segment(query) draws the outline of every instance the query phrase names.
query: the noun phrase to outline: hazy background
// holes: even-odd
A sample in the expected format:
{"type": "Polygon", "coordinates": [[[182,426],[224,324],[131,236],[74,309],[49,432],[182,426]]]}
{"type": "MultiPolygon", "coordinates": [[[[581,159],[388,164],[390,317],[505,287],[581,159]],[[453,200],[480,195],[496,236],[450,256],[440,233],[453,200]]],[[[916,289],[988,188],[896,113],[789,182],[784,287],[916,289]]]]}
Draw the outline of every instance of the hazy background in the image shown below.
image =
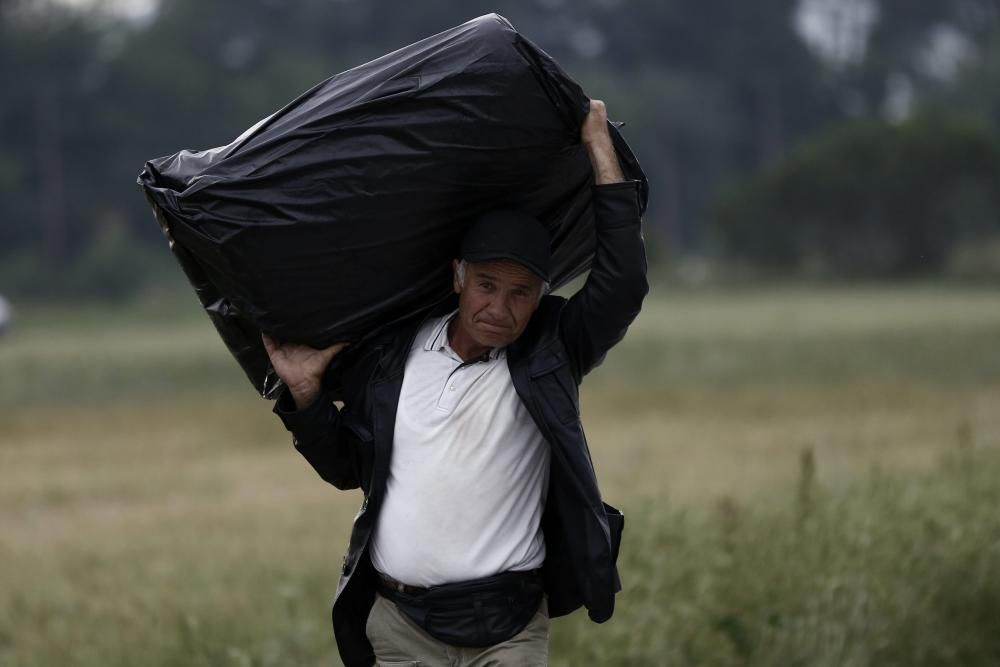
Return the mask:
{"type": "Polygon", "coordinates": [[[581,613],[553,624],[553,665],[1000,665],[1000,60],[1000,3],[992,0],[539,0],[517,2],[344,0],[0,0],[0,292],[11,304],[12,318],[0,339],[0,665],[336,665],[327,612],[359,494],[335,492],[311,472],[223,346],[175,263],[134,181],[145,160],[179,150],[221,146],[323,78],[483,13],[497,11],[554,58],[593,96],[604,99],[650,178],[651,196],[645,227],[653,275],[653,292],[628,337],[584,383],[582,412],[604,495],[628,517],[620,564],[625,584],[613,621],[595,627],[581,613]]]}
{"type": "Polygon", "coordinates": [[[498,11],[563,65],[592,96],[606,99],[650,177],[653,195],[646,221],[653,259],[693,280],[739,267],[796,276],[869,278],[948,275],[998,276],[1000,263],[1000,165],[1000,22],[996,0],[706,0],[695,3],[616,0],[541,0],[524,2],[343,0],[167,0],[3,0],[0,4],[0,61],[3,71],[0,136],[0,291],[19,297],[125,297],[180,274],[168,266],[162,239],[133,181],[144,160],[186,148],[206,148],[227,143],[245,128],[328,76],[488,11],[498,11]]]}

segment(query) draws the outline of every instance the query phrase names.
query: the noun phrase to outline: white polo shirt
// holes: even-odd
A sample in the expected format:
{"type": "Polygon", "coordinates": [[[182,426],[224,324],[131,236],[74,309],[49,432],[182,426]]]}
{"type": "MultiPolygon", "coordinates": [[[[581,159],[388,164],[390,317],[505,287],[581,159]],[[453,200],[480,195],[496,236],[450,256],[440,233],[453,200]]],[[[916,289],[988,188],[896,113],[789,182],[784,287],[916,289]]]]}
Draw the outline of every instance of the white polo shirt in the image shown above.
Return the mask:
{"type": "Polygon", "coordinates": [[[417,334],[408,357],[396,417],[393,449],[385,496],[372,543],[372,560],[376,569],[405,584],[423,587],[484,577],[506,571],[535,569],[542,565],[545,555],[541,518],[548,486],[550,449],[515,391],[508,368],[505,349],[493,349],[484,359],[466,362],[448,346],[447,327],[454,314],[428,321],[417,334]]]}

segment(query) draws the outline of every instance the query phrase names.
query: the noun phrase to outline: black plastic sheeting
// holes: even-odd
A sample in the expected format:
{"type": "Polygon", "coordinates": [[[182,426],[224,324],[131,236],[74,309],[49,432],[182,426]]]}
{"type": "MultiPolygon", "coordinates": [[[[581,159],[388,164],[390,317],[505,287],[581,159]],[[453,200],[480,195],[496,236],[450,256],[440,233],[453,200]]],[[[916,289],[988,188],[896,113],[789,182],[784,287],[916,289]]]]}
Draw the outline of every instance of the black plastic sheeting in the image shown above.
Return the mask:
{"type": "MultiPolygon", "coordinates": [[[[329,78],[245,132],[231,144],[206,151],[184,151],[149,161],[137,179],[174,253],[227,346],[260,394],[273,398],[280,383],[270,366],[259,332],[321,348],[342,340],[355,341],[446,299],[452,290],[450,265],[466,227],[481,213],[496,206],[520,207],[538,216],[549,229],[552,242],[552,284],[556,288],[587,269],[595,249],[591,199],[592,169],[578,134],[589,107],[588,97],[550,57],[517,33],[506,19],[491,13],[329,78]]],[[[644,209],[648,183],[616,126],[610,128],[626,177],[641,180],[641,204],[644,209]]]]}

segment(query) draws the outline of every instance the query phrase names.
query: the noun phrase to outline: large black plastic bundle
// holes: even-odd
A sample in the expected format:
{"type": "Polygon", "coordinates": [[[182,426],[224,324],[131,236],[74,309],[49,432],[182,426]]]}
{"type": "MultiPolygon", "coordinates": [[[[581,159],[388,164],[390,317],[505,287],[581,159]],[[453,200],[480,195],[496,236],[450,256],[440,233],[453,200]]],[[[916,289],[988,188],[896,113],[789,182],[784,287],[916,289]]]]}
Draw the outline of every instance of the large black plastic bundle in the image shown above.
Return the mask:
{"type": "MultiPolygon", "coordinates": [[[[582,90],[547,55],[517,33],[504,18],[491,13],[325,80],[227,145],[206,151],[185,151],[149,161],[137,179],[173,251],[226,344],[257,390],[270,397],[278,385],[260,340],[261,330],[276,338],[321,347],[343,340],[354,341],[437,303],[451,292],[450,264],[465,229],[478,214],[497,206],[516,206],[536,214],[549,228],[553,246],[552,282],[557,287],[587,269],[594,250],[593,218],[590,203],[591,167],[578,135],[589,104],[582,90]]],[[[642,206],[646,197],[646,180],[619,132],[610,128],[626,175],[642,181],[642,206]]]]}

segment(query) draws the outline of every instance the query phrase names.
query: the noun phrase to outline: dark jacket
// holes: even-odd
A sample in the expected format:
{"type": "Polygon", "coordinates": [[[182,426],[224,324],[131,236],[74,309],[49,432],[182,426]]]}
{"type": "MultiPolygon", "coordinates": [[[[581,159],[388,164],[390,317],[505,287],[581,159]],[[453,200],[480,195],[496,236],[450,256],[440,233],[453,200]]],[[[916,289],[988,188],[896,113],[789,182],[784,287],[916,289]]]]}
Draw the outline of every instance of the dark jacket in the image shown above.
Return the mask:
{"type": "MultiPolygon", "coordinates": [[[[520,337],[507,348],[507,360],[515,389],[551,448],[550,482],[543,520],[546,548],[544,572],[550,616],[564,615],[584,605],[593,621],[602,622],[611,617],[620,583],[615,565],[623,524],[621,513],[602,502],[579,414],[578,386],[584,375],[601,362],[608,350],[620,340],[635,317],[648,290],[644,246],[641,233],[637,181],[594,187],[597,245],[590,273],[583,288],[569,299],[546,295],[520,337]]],[[[392,327],[360,347],[341,370],[344,407],[339,411],[327,395],[299,412],[287,395],[280,398],[274,410],[293,434],[295,446],[326,481],[341,489],[362,488],[365,497],[355,520],[333,609],[333,624],[341,656],[347,666],[373,664],[374,656],[364,628],[375,595],[374,572],[368,556],[369,541],[382,503],[390,461],[396,413],[407,355],[423,317],[392,327]]],[[[452,301],[429,315],[455,307],[452,301]]]]}

